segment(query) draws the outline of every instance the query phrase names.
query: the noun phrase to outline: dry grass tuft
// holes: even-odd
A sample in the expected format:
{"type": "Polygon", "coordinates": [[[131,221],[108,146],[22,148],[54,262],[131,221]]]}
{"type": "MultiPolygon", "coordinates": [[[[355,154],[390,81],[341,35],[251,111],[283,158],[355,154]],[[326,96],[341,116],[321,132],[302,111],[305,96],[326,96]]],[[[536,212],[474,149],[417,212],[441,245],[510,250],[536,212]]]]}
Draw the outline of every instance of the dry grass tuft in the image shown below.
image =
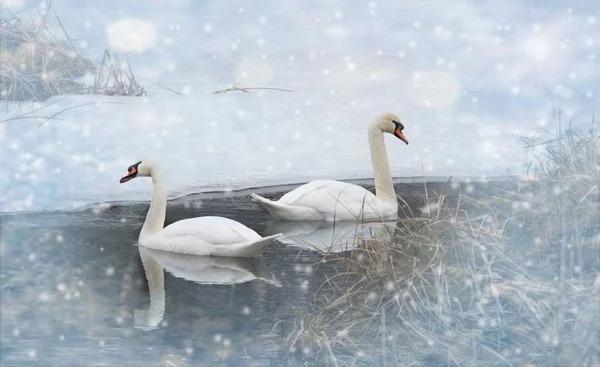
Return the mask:
{"type": "Polygon", "coordinates": [[[0,4],[0,99],[10,101],[43,101],[53,96],[72,94],[140,95],[146,93],[135,80],[128,63],[114,62],[107,54],[98,70],[94,87],[79,83],[76,79],[95,72],[97,68],[92,61],[81,55],[74,45],[58,17],[51,12],[51,2],[47,3],[45,8],[39,12],[25,16],[11,13],[0,4]],[[103,74],[105,69],[108,70],[107,78],[103,74]]]}
{"type": "Polygon", "coordinates": [[[425,218],[409,218],[398,222],[396,229],[387,240],[363,240],[360,248],[345,256],[331,255],[324,258],[321,266],[335,261],[337,271],[311,292],[309,307],[301,310],[293,323],[284,331],[286,350],[282,351],[282,358],[331,366],[391,365],[404,366],[509,366],[540,365],[591,366],[600,364],[600,317],[597,310],[600,299],[600,202],[596,188],[599,182],[599,138],[592,132],[587,136],[569,128],[560,140],[540,145],[544,149],[536,153],[537,160],[532,166],[536,173],[536,182],[529,183],[518,182],[519,189],[499,193],[494,197],[475,199],[459,194],[452,204],[444,196],[427,193],[428,201],[437,203],[425,218]]]}
{"type": "Polygon", "coordinates": [[[129,96],[146,96],[147,94],[144,88],[136,80],[132,70],[128,59],[124,56],[120,59],[111,55],[106,49],[103,60],[97,71],[92,92],[94,94],[129,96]]]}

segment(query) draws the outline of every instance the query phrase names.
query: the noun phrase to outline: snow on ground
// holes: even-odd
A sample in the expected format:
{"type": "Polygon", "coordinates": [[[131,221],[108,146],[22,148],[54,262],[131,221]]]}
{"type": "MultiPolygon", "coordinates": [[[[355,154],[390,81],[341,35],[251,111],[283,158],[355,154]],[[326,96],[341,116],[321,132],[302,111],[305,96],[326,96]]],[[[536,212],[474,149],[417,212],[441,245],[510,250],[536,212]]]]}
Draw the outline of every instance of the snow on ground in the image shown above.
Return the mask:
{"type": "MultiPolygon", "coordinates": [[[[172,196],[192,192],[300,182],[321,178],[344,179],[372,177],[365,127],[377,112],[396,112],[405,123],[408,146],[389,136],[386,140],[394,177],[427,175],[507,175],[507,169],[520,172],[525,157],[519,137],[541,130],[556,131],[552,118],[552,103],[562,109],[566,120],[574,117],[576,126],[587,128],[600,91],[596,72],[599,37],[598,9],[586,2],[575,2],[571,9],[554,0],[530,9],[518,0],[503,2],[501,6],[491,2],[455,1],[451,10],[434,2],[280,2],[206,1],[94,1],[56,0],[52,3],[64,26],[92,58],[100,58],[105,47],[114,52],[127,52],[140,83],[148,88],[149,98],[85,96],[56,97],[40,105],[60,101],[35,115],[48,116],[72,106],[92,102],[104,102],[72,109],[41,125],[35,120],[15,120],[0,125],[0,211],[44,210],[66,208],[97,201],[150,199],[150,181],[142,178],[122,185],[117,182],[129,165],[145,157],[158,162],[166,175],[172,196]],[[212,94],[241,80],[240,87],[282,87],[295,92],[259,91],[212,94]],[[180,92],[181,96],[150,84],[146,78],[180,92]]],[[[13,116],[17,108],[14,104],[1,105],[0,118],[13,116]]],[[[25,8],[33,1],[12,2],[25,8]]],[[[28,112],[32,105],[23,103],[21,111],[28,112]]]]}

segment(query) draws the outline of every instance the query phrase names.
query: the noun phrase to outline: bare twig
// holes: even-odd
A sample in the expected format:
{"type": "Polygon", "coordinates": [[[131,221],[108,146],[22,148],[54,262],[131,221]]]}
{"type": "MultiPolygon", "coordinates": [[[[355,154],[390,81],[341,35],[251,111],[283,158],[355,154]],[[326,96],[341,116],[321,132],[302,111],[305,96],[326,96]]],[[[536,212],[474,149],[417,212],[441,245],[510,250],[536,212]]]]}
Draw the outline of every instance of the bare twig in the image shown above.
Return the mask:
{"type": "Polygon", "coordinates": [[[243,88],[237,87],[237,84],[233,86],[225,89],[214,91],[212,92],[215,94],[224,94],[230,92],[236,91],[240,91],[246,93],[250,93],[250,90],[269,90],[276,91],[293,92],[293,90],[285,89],[281,88],[261,87],[251,87],[243,88]]]}
{"type": "Polygon", "coordinates": [[[62,110],[52,115],[48,116],[30,116],[30,114],[37,112],[54,104],[65,98],[61,98],[61,99],[50,104],[26,113],[15,116],[2,120],[0,120],[0,124],[3,123],[16,120],[33,119],[40,119],[44,120],[37,126],[40,127],[45,123],[50,120],[62,120],[64,119],[59,119],[56,117],[70,110],[81,107],[90,105],[107,104],[121,104],[118,102],[93,102],[85,103],[69,107],[62,110]]]}
{"type": "Polygon", "coordinates": [[[165,86],[157,83],[153,81],[148,79],[141,76],[139,76],[140,78],[145,80],[156,86],[157,86],[169,91],[178,95],[183,96],[183,94],[165,86]]]}

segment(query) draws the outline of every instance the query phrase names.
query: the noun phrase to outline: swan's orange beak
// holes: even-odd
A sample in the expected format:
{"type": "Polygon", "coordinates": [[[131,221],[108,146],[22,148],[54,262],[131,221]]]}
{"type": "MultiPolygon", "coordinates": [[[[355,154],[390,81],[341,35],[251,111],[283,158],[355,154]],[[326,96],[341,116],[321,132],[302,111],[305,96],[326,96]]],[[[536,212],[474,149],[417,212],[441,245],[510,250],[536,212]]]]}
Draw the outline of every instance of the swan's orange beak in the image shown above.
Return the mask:
{"type": "Polygon", "coordinates": [[[135,166],[131,166],[133,167],[130,167],[129,172],[128,174],[120,179],[120,183],[124,183],[136,177],[138,171],[137,170],[135,166]]]}
{"type": "Polygon", "coordinates": [[[401,127],[399,126],[395,129],[394,134],[395,136],[403,141],[408,145],[409,143],[407,139],[403,133],[401,127]]]}

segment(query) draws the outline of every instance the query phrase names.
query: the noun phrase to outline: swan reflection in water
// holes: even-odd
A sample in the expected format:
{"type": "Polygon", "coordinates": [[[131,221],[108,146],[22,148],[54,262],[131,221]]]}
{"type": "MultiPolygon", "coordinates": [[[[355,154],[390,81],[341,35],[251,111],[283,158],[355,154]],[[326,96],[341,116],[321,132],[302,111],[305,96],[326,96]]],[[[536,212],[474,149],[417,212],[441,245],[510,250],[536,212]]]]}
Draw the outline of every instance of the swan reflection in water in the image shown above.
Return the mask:
{"type": "Polygon", "coordinates": [[[150,305],[147,310],[135,309],[134,314],[134,324],[137,329],[150,330],[156,329],[163,319],[165,308],[164,269],[175,277],[202,284],[212,284],[231,285],[248,282],[257,279],[279,287],[282,286],[266,268],[261,257],[255,257],[249,258],[196,256],[150,249],[142,246],[138,246],[139,252],[147,279],[150,298],[150,305]]]}
{"type": "Polygon", "coordinates": [[[360,244],[362,240],[371,239],[383,241],[390,241],[397,224],[395,221],[383,222],[384,221],[371,222],[343,221],[334,222],[314,221],[299,222],[301,221],[272,221],[262,235],[267,236],[272,233],[283,233],[283,235],[276,240],[284,244],[325,253],[329,252],[336,253],[353,250],[360,244]]]}

